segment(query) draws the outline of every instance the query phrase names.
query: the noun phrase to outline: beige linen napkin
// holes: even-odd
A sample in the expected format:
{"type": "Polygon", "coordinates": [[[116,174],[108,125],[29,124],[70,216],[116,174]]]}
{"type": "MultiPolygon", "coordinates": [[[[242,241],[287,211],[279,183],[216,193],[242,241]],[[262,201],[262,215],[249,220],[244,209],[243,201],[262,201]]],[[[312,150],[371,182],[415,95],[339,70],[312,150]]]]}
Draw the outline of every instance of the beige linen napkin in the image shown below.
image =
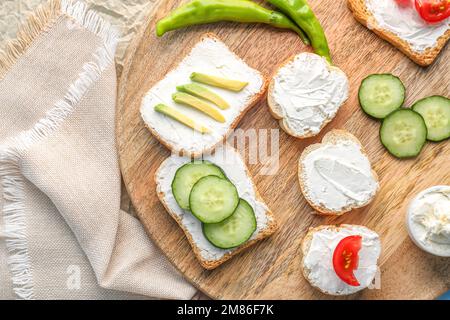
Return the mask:
{"type": "Polygon", "coordinates": [[[65,0],[51,0],[38,8],[21,29],[16,40],[10,44],[5,54],[0,59],[0,298],[48,299],[121,298],[134,298],[141,296],[160,298],[191,298],[196,290],[180,276],[149,240],[140,223],[135,218],[120,210],[120,177],[114,139],[114,118],[116,91],[116,74],[113,59],[118,37],[116,31],[93,11],[88,11],[84,3],[65,0]]]}
{"type": "MultiPolygon", "coordinates": [[[[96,11],[99,15],[107,20],[120,30],[120,37],[117,46],[115,58],[116,65],[116,69],[120,71],[122,67],[125,56],[125,52],[130,42],[139,31],[141,26],[160,1],[156,0],[83,0],[83,2],[96,11]]],[[[43,2],[43,0],[0,0],[0,48],[4,47],[4,44],[10,39],[15,38],[17,30],[23,20],[26,16],[34,11],[37,6],[43,2]]]]}

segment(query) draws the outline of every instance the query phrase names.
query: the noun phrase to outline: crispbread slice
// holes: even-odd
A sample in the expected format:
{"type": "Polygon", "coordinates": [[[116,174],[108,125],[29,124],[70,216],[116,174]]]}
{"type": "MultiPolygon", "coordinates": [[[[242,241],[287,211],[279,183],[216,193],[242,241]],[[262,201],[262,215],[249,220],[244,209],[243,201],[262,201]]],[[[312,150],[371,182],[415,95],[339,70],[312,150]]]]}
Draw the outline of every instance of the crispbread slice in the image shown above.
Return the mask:
{"type": "MultiPolygon", "coordinates": [[[[376,192],[374,196],[365,203],[359,206],[350,205],[346,207],[339,211],[334,211],[316,203],[312,200],[310,196],[309,191],[306,185],[305,167],[303,162],[310,153],[319,148],[323,145],[328,144],[335,144],[341,141],[345,141],[350,140],[360,146],[362,154],[368,157],[363,147],[358,139],[352,134],[345,130],[334,129],[326,134],[323,138],[321,143],[310,145],[304,149],[301,156],[299,160],[298,169],[298,176],[301,189],[304,196],[307,201],[320,215],[324,215],[339,216],[351,210],[363,207],[369,204],[375,197],[376,192]]],[[[376,172],[372,169],[372,174],[375,180],[378,182],[378,176],[376,172]]]]}
{"type": "Polygon", "coordinates": [[[214,269],[237,254],[259,241],[273,234],[277,230],[277,225],[274,216],[259,194],[243,161],[235,149],[229,146],[216,148],[214,155],[206,155],[203,159],[208,160],[222,168],[229,179],[235,184],[238,189],[239,195],[249,202],[255,211],[257,222],[257,229],[248,242],[236,248],[226,250],[217,248],[210,244],[203,235],[201,228],[201,222],[196,219],[189,211],[184,211],[176,204],[170,187],[176,171],[181,165],[190,161],[190,158],[184,158],[173,155],[164,161],[156,172],[155,177],[157,188],[157,196],[167,211],[183,230],[200,264],[206,269],[214,269]],[[242,189],[245,184],[243,181],[236,181],[237,177],[245,177],[248,186],[243,191],[242,189]],[[248,198],[254,192],[254,198],[248,198]]]}
{"type": "MultiPolygon", "coordinates": [[[[271,114],[274,118],[278,120],[279,124],[283,131],[292,136],[301,139],[312,137],[318,135],[327,124],[333,120],[342,105],[344,105],[348,97],[348,79],[347,81],[345,97],[335,112],[328,117],[322,122],[318,132],[314,132],[310,130],[302,133],[297,132],[289,127],[289,121],[285,117],[282,106],[276,101],[274,96],[275,84],[275,78],[278,74],[279,70],[283,68],[288,64],[293,62],[299,55],[315,55],[312,53],[302,53],[293,56],[283,63],[278,67],[273,75],[269,84],[267,101],[268,101],[269,110],[271,114]]],[[[334,72],[339,73],[341,77],[346,77],[345,73],[339,68],[334,66],[327,66],[330,72],[334,72]]],[[[324,58],[324,62],[328,64],[325,60],[324,58]]]]}
{"type": "Polygon", "coordinates": [[[238,124],[247,111],[263,96],[267,88],[267,79],[258,71],[249,66],[212,33],[206,33],[192,48],[189,54],[175,67],[169,72],[147,92],[142,101],[140,112],[145,125],[157,140],[166,147],[174,152],[197,157],[212,150],[226,138],[238,124]],[[193,71],[243,81],[249,81],[249,85],[240,92],[234,92],[214,87],[208,87],[231,104],[229,109],[219,111],[226,119],[225,123],[218,122],[199,111],[189,107],[175,103],[172,99],[172,94],[176,92],[176,86],[185,84],[190,82],[190,76],[193,71]],[[174,120],[154,111],[154,106],[161,103],[167,105],[192,118],[197,122],[210,128],[212,133],[202,135],[174,120]],[[233,61],[233,68],[224,64],[228,61],[233,61]],[[208,54],[212,57],[207,59],[201,54],[208,54]]]}
{"type": "Polygon", "coordinates": [[[371,13],[367,8],[364,0],[347,0],[347,4],[349,8],[353,13],[354,17],[361,23],[377,34],[381,38],[389,42],[420,66],[428,66],[432,64],[448,41],[450,37],[450,29],[446,31],[446,33],[438,39],[437,45],[435,47],[426,49],[423,53],[419,53],[413,50],[407,42],[391,32],[378,27],[371,13]]]}

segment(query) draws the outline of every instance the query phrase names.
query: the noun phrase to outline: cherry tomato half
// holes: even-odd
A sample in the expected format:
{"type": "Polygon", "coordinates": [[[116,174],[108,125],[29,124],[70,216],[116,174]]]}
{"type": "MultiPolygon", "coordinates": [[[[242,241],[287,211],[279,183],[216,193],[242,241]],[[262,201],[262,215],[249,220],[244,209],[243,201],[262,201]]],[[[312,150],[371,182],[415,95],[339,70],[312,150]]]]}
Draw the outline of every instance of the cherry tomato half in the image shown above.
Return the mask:
{"type": "Polygon", "coordinates": [[[336,247],[333,256],[333,266],[336,273],[339,278],[346,283],[352,286],[359,286],[360,284],[356,278],[353,272],[355,270],[358,268],[359,258],[358,253],[361,248],[362,244],[362,237],[358,235],[349,236],[341,240],[336,247]]]}
{"type": "Polygon", "coordinates": [[[436,23],[446,19],[450,16],[450,0],[415,0],[415,5],[416,9],[422,18],[426,21],[430,23],[436,23]]]}

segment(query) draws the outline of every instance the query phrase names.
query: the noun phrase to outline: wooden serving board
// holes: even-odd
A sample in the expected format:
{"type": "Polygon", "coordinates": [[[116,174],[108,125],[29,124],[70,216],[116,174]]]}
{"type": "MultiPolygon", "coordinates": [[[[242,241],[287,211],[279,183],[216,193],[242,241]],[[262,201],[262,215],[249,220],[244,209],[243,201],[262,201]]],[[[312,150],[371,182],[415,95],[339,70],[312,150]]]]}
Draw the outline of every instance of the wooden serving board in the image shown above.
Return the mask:
{"type": "MultiPolygon", "coordinates": [[[[280,170],[273,176],[260,175],[261,165],[248,165],[260,192],[276,216],[280,227],[277,233],[270,238],[248,249],[213,271],[206,271],[200,267],[182,231],[160,204],[155,193],[154,172],[169,153],[145,128],[139,114],[141,99],[147,91],[184,57],[205,32],[213,32],[250,65],[267,75],[272,74],[277,66],[291,56],[312,49],[303,45],[295,33],[277,30],[267,26],[226,23],[194,27],[168,34],[161,38],[155,36],[155,22],[184,1],[178,0],[159,1],[158,7],[129,48],[118,93],[117,126],[117,140],[123,177],[134,206],[150,237],[189,281],[212,298],[233,299],[320,299],[328,297],[311,288],[302,275],[300,244],[308,228],[326,224],[348,223],[365,225],[381,235],[383,249],[381,259],[381,289],[365,290],[348,298],[375,299],[431,299],[450,289],[450,259],[434,257],[416,248],[408,237],[404,222],[406,209],[410,200],[421,190],[437,184],[450,184],[450,142],[428,143],[419,157],[411,160],[398,160],[389,155],[380,144],[378,131],[380,123],[369,118],[361,112],[357,99],[357,90],[362,79],[372,73],[391,72],[401,77],[407,89],[407,107],[420,98],[433,94],[450,95],[450,72],[449,68],[450,50],[444,49],[437,61],[429,68],[420,68],[390,45],[355,21],[345,2],[332,0],[310,1],[328,36],[335,64],[344,70],[349,78],[351,86],[350,97],[337,116],[317,137],[304,140],[295,139],[280,131],[280,170]],[[380,178],[381,189],[371,205],[338,218],[323,218],[315,215],[302,196],[297,179],[297,160],[305,147],[320,140],[332,128],[344,128],[358,137],[366,148],[371,161],[380,178]]],[[[269,113],[267,104],[264,98],[242,120],[239,127],[245,129],[278,129],[278,124],[269,113]]]]}

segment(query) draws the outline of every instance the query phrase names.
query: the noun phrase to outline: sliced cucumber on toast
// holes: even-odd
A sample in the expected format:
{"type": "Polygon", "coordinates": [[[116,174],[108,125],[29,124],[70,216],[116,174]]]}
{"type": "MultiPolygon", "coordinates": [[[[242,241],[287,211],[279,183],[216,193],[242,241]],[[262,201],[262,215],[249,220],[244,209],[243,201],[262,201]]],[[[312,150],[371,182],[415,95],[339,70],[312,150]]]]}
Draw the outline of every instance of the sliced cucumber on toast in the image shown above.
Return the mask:
{"type": "Polygon", "coordinates": [[[192,213],[197,219],[204,223],[219,223],[232,215],[236,209],[239,203],[239,197],[237,189],[229,180],[211,175],[202,178],[196,182],[191,191],[189,198],[189,206],[192,213]]]}
{"type": "Polygon", "coordinates": [[[191,212],[202,224],[203,236],[213,245],[219,248],[225,249],[234,248],[248,241],[256,229],[257,223],[254,211],[247,201],[240,199],[237,189],[233,183],[229,181],[222,169],[209,161],[196,160],[182,165],[176,172],[172,184],[172,193],[176,201],[180,207],[191,212]]]}
{"type": "Polygon", "coordinates": [[[172,192],[176,201],[181,208],[185,210],[189,210],[189,198],[192,188],[197,181],[206,176],[214,175],[222,178],[227,179],[222,169],[208,161],[203,161],[199,160],[185,164],[176,171],[174,178],[172,182],[172,192]]]}
{"type": "Polygon", "coordinates": [[[383,119],[392,112],[398,109],[403,105],[405,98],[405,88],[401,80],[397,77],[391,74],[373,74],[364,79],[361,84],[358,95],[361,107],[366,114],[378,119],[383,119]]]}
{"type": "Polygon", "coordinates": [[[382,143],[391,154],[399,158],[406,158],[418,156],[427,140],[427,128],[424,120],[420,114],[410,109],[400,109],[393,112],[384,119],[380,131],[380,138],[382,143]]]}
{"type": "Polygon", "coordinates": [[[257,224],[255,215],[252,208],[247,201],[240,199],[238,207],[230,217],[219,223],[211,224],[203,224],[203,234],[210,243],[219,248],[228,249],[236,247],[244,243],[249,240],[255,231],[257,224]]]}
{"type": "Polygon", "coordinates": [[[413,106],[413,110],[419,113],[424,119],[428,130],[428,134],[427,139],[431,141],[437,142],[442,141],[450,137],[450,99],[440,96],[432,96],[420,100],[416,102],[413,106]]]}

